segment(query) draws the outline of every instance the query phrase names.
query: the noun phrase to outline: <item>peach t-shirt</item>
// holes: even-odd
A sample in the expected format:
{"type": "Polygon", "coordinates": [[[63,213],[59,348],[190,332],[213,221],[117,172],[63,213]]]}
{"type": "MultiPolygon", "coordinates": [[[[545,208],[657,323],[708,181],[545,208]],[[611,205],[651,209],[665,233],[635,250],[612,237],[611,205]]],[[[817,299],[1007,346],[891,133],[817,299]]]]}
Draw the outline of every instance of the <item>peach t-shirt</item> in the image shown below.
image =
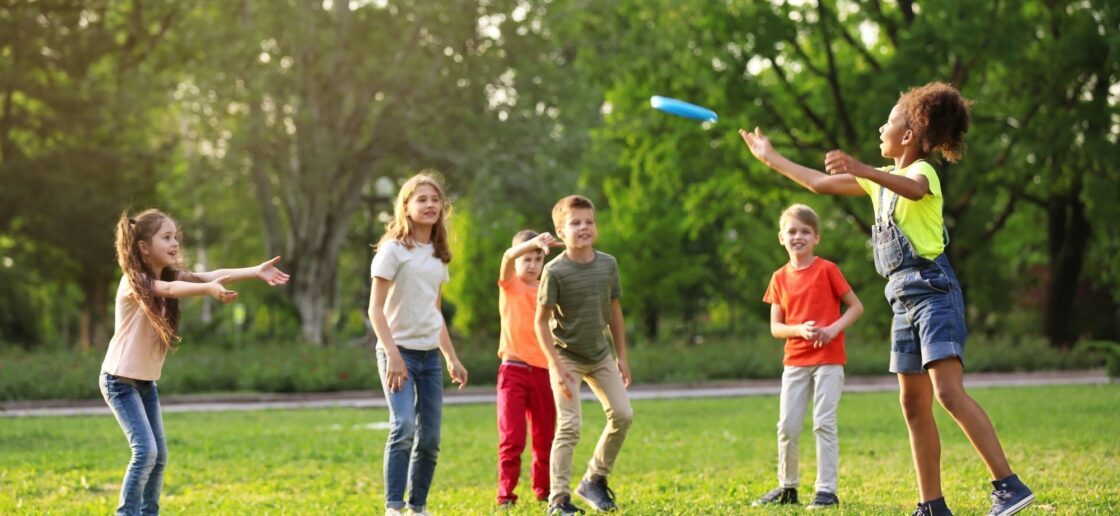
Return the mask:
{"type": "Polygon", "coordinates": [[[126,275],[121,278],[115,300],[115,330],[102,365],[102,371],[115,376],[146,381],[154,381],[159,379],[166,354],[161,345],[158,333],[143,311],[138,300],[134,295],[126,275]]]}
{"type": "Polygon", "coordinates": [[[519,360],[536,367],[548,368],[547,360],[539,345],[535,331],[535,319],[539,282],[528,283],[515,276],[507,280],[497,282],[500,288],[499,303],[499,310],[501,318],[501,331],[498,355],[503,359],[519,360]]]}

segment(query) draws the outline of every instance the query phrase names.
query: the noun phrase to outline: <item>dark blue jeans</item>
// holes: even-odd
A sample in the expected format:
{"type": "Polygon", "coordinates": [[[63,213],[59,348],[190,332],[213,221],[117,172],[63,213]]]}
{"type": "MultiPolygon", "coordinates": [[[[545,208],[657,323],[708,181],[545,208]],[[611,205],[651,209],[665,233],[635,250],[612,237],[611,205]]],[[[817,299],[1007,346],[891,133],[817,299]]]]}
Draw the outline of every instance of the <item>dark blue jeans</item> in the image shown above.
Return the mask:
{"type": "Polygon", "coordinates": [[[168,456],[156,382],[136,380],[114,376],[102,372],[99,379],[99,386],[104,398],[124,432],[131,448],[131,459],[122,483],[117,510],[117,515],[158,514],[163,475],[168,456]]]}
{"type": "Polygon", "coordinates": [[[399,349],[407,371],[407,378],[402,389],[396,392],[390,392],[385,388],[386,378],[387,354],[379,347],[376,352],[379,371],[390,414],[390,429],[384,455],[384,469],[386,508],[401,509],[405,507],[404,494],[407,488],[409,492],[408,507],[417,512],[424,510],[437,463],[440,441],[442,413],[443,379],[442,359],[439,350],[419,351],[399,349]]]}

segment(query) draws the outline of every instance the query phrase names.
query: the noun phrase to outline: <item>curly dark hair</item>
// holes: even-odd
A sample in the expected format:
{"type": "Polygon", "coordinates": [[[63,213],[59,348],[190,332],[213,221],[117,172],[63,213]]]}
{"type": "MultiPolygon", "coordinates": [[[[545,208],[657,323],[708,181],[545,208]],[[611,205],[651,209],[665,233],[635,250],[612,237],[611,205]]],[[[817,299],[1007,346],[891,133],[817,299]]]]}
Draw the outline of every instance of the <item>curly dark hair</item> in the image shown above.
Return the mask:
{"type": "Polygon", "coordinates": [[[924,156],[937,151],[949,162],[958,162],[966,149],[962,138],[970,126],[970,108],[973,102],[966,98],[952,85],[942,82],[935,82],[912,88],[901,95],[897,103],[905,116],[908,128],[914,132],[924,156]]]}

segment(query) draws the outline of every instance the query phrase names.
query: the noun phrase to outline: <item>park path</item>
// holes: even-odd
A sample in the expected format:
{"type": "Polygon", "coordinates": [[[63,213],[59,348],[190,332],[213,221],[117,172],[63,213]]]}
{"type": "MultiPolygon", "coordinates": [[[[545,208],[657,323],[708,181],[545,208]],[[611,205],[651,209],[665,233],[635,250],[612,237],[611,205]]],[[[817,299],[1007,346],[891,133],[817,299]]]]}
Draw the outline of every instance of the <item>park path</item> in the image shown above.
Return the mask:
{"type": "MultiPolygon", "coordinates": [[[[387,404],[379,391],[350,391],[333,393],[277,394],[182,395],[161,397],[163,413],[192,412],[244,411],[278,409],[365,408],[384,408],[387,404]]],[[[634,385],[629,390],[631,400],[731,397],[778,395],[780,391],[780,379],[671,384],[634,385]]],[[[965,375],[965,385],[970,388],[1060,385],[1083,385],[1106,384],[1111,382],[1103,370],[1084,371],[1053,371],[1002,373],[970,373],[965,375]]],[[[85,400],[51,400],[0,402],[0,417],[72,416],[111,415],[101,398],[85,400]]],[[[844,388],[844,393],[897,391],[897,381],[894,375],[847,377],[844,388]]],[[[496,403],[495,386],[469,387],[462,391],[450,389],[445,392],[444,402],[448,405],[496,403]]],[[[595,400],[585,385],[581,394],[583,400],[595,400]]]]}

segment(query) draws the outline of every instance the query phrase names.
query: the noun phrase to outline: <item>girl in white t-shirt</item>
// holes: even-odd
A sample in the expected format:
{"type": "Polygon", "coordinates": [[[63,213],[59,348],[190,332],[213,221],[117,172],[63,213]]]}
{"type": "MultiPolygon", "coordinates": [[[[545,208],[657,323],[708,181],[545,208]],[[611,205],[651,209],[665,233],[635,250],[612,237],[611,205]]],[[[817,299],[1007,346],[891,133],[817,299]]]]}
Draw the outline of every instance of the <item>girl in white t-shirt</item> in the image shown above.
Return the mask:
{"type": "Polygon", "coordinates": [[[381,382],[389,406],[391,427],[384,454],[385,505],[387,515],[399,515],[406,505],[404,497],[406,486],[410,492],[407,505],[413,514],[425,514],[426,500],[436,466],[440,442],[443,384],[441,354],[446,361],[451,380],[461,389],[467,384],[468,374],[456,354],[441,313],[441,285],[448,280],[447,263],[451,260],[445,216],[450,208],[437,177],[425,172],[410,178],[401,188],[394,206],[394,215],[377,247],[371,267],[373,283],[368,314],[378,340],[376,352],[381,382]]]}
{"type": "Polygon", "coordinates": [[[279,256],[254,267],[218,270],[211,272],[190,272],[180,269],[179,231],[174,221],[158,210],[150,209],[131,217],[123,212],[117,225],[115,243],[117,259],[123,273],[115,299],[115,330],[102,365],[99,383],[104,398],[121,426],[130,445],[132,455],[121,488],[116,514],[157,514],[167,452],[156,382],[159,378],[166,353],[178,339],[179,298],[209,295],[223,303],[229,303],[237,299],[237,293],[225,288],[226,283],[257,278],[273,286],[287,283],[289,276],[275,267],[279,256]]]}

